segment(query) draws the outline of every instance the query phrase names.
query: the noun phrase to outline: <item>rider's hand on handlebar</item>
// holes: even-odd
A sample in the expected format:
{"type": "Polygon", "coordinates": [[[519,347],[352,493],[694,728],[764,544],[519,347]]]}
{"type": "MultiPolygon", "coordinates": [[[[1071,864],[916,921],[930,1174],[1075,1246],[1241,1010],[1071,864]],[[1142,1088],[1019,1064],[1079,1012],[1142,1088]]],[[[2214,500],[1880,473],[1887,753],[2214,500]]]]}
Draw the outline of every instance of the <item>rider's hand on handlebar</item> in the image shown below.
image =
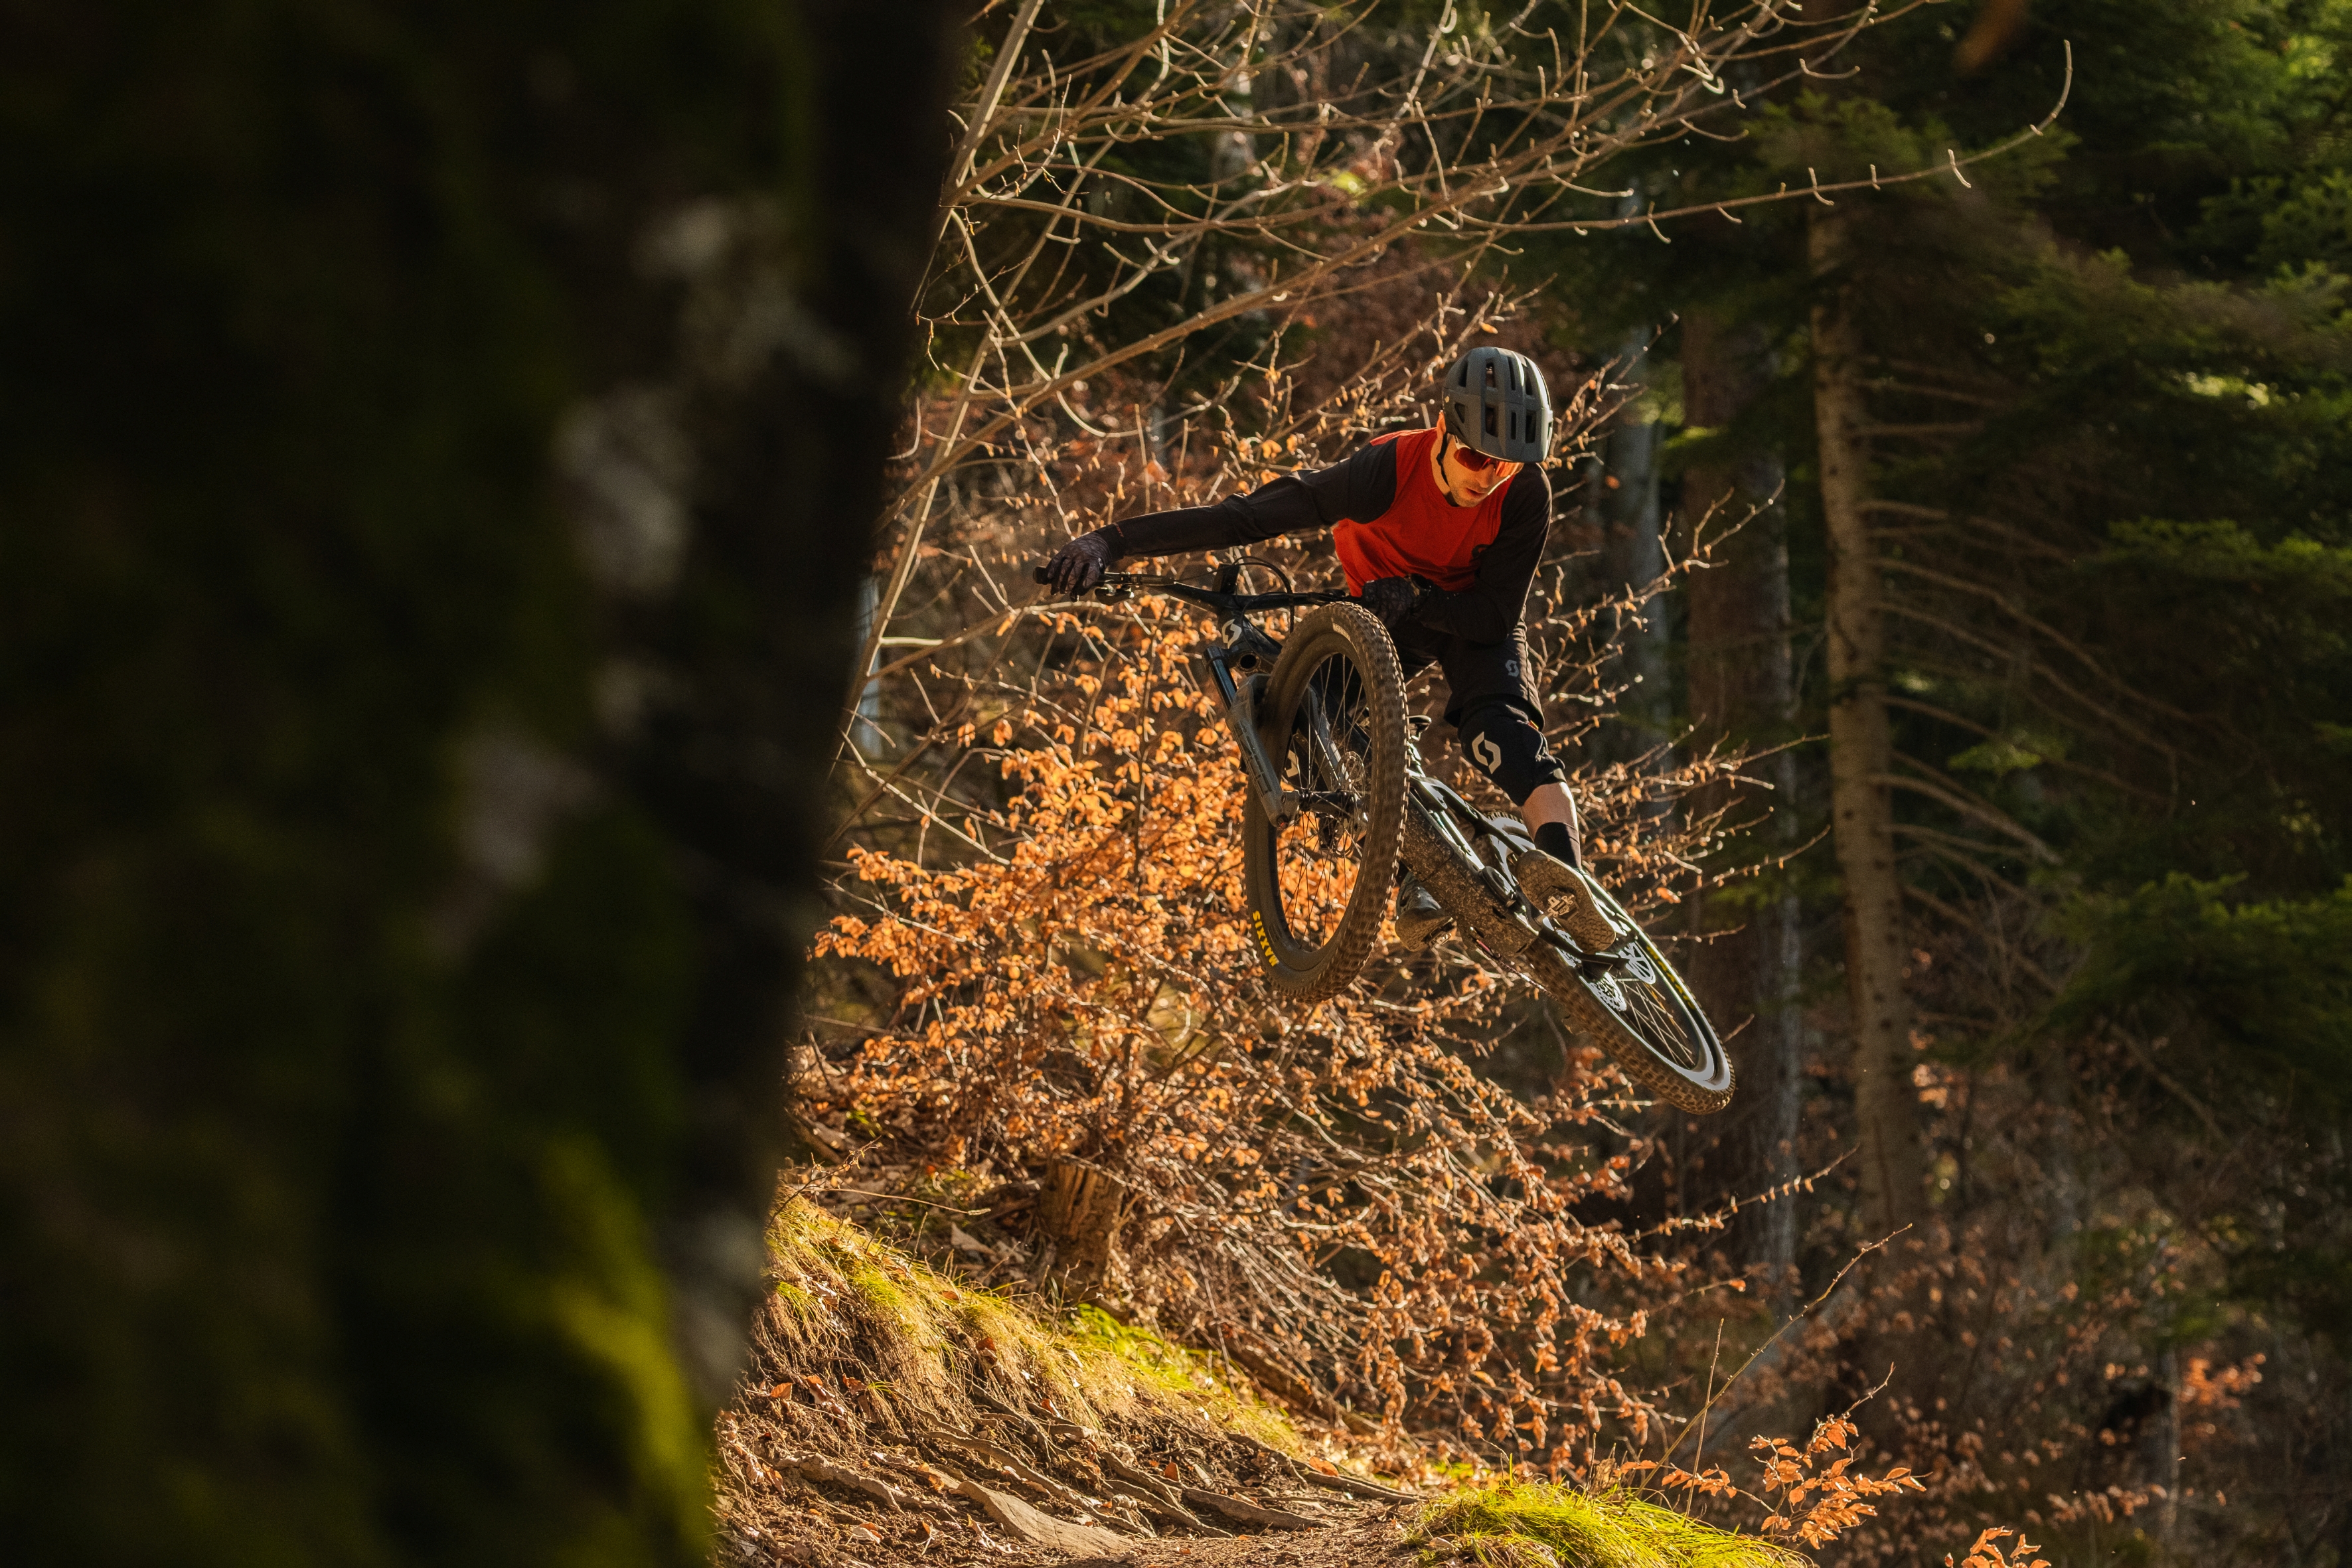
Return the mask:
{"type": "Polygon", "coordinates": [[[1051,585],[1063,595],[1076,597],[1098,585],[1113,560],[1109,543],[1098,531],[1074,537],[1034,574],[1038,582],[1051,585]]]}
{"type": "Polygon", "coordinates": [[[1404,577],[1388,577],[1366,584],[1360,595],[1363,606],[1376,616],[1391,633],[1411,618],[1419,606],[1423,596],[1423,586],[1414,579],[1404,577]]]}

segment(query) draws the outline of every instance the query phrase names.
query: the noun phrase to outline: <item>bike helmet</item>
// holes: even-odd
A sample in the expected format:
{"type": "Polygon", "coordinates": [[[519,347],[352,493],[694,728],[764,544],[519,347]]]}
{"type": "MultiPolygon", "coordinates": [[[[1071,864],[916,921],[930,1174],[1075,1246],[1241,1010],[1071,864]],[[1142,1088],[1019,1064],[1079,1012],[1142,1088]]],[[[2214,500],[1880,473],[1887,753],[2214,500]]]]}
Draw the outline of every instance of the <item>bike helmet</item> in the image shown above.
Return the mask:
{"type": "Polygon", "coordinates": [[[1542,462],[1548,454],[1552,412],[1541,371],[1528,356],[1506,349],[1483,345],[1465,352],[1446,372],[1440,387],[1444,426],[1464,445],[1507,462],[1542,462]]]}

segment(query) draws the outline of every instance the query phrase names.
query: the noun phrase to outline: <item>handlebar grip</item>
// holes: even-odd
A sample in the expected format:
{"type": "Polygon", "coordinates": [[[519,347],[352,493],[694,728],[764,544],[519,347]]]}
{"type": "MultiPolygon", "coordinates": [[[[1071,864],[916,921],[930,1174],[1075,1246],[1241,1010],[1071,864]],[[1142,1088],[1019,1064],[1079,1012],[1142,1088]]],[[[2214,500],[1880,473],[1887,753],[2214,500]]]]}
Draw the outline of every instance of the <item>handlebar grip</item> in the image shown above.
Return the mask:
{"type": "Polygon", "coordinates": [[[1050,579],[1047,567],[1040,565],[1033,568],[1031,575],[1034,583],[1043,585],[1049,583],[1050,579]]]}

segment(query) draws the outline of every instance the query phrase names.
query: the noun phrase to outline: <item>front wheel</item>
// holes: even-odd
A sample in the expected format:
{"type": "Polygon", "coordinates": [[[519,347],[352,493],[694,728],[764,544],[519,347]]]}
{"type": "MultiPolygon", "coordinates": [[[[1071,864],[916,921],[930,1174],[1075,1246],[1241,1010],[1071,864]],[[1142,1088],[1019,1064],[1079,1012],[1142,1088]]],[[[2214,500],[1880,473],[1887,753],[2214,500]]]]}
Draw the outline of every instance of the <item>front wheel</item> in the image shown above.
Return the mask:
{"type": "Polygon", "coordinates": [[[1281,821],[1270,820],[1256,790],[1250,791],[1244,823],[1244,877],[1254,940],[1276,988],[1301,1001],[1320,1002],[1352,982],[1379,939],[1403,829],[1405,746],[1402,676],[1393,644],[1379,621],[1354,602],[1320,606],[1297,623],[1267,679],[1258,711],[1258,733],[1297,810],[1281,821]]]}

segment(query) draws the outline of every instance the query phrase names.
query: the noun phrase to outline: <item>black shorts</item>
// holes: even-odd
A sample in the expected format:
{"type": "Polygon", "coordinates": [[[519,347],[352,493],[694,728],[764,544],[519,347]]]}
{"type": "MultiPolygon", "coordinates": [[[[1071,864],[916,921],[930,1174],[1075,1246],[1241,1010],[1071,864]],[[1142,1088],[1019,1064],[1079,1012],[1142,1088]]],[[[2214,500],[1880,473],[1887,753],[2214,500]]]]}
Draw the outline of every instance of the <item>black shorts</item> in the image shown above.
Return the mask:
{"type": "Polygon", "coordinates": [[[1410,622],[1395,631],[1394,638],[1406,678],[1437,663],[1450,691],[1444,720],[1454,726],[1465,758],[1519,805],[1543,783],[1567,783],[1566,771],[1548,747],[1541,733],[1541,712],[1523,629],[1515,627],[1507,642],[1479,643],[1410,622]]]}

